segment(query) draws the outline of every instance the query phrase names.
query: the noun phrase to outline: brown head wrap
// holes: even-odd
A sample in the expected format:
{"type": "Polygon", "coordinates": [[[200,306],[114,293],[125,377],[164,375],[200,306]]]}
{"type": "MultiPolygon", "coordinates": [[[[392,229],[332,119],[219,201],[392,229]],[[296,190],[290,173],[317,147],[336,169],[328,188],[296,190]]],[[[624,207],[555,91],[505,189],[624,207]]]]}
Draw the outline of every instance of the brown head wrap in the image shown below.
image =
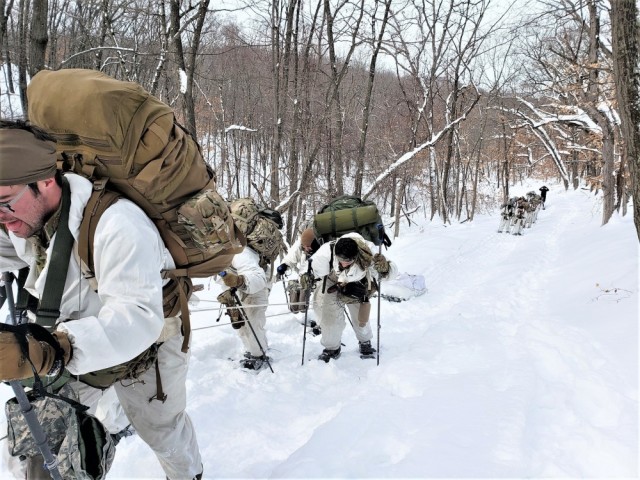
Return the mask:
{"type": "Polygon", "coordinates": [[[306,229],[301,233],[300,242],[301,245],[307,247],[311,246],[312,243],[315,238],[314,232],[312,228],[307,228],[309,229],[306,229]]]}
{"type": "Polygon", "coordinates": [[[28,130],[11,128],[0,128],[0,186],[8,186],[26,184],[53,177],[56,171],[56,150],[54,142],[39,140],[28,130]]]}

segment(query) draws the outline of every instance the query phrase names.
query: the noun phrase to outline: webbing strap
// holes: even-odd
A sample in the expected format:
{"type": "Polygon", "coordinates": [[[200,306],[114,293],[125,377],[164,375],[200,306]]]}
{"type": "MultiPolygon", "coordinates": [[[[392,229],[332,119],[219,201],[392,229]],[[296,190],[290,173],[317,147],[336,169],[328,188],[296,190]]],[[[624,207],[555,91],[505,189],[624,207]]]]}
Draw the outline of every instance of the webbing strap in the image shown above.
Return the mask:
{"type": "Polygon", "coordinates": [[[156,394],[149,399],[149,403],[155,399],[160,401],[163,403],[166,401],[167,397],[163,390],[161,378],[159,366],[159,361],[157,357],[155,361],[156,379],[156,394]]]}
{"type": "Polygon", "coordinates": [[[36,322],[50,331],[54,331],[56,321],[60,315],[60,305],[68,270],[74,239],[68,227],[71,194],[68,181],[63,176],[62,189],[61,212],[52,250],[45,286],[36,314],[36,322]]]}
{"type": "Polygon", "coordinates": [[[185,278],[182,274],[184,270],[176,269],[175,270],[163,271],[163,278],[169,278],[175,283],[178,293],[178,301],[180,308],[180,315],[182,322],[182,333],[184,337],[181,350],[184,354],[188,351],[191,332],[190,316],[187,293],[185,290],[184,282],[180,282],[180,278],[185,278]]]}
{"type": "Polygon", "coordinates": [[[37,300],[24,288],[30,269],[29,267],[24,267],[19,270],[16,280],[17,286],[17,298],[15,304],[16,312],[18,316],[31,308],[36,309],[37,307],[37,300]]]}
{"type": "Polygon", "coordinates": [[[93,249],[95,233],[97,228],[97,224],[105,210],[120,198],[119,194],[105,188],[107,180],[98,180],[93,182],[93,191],[85,208],[83,214],[83,218],[80,227],[78,245],[78,254],[81,260],[90,271],[93,277],[95,274],[95,268],[93,256],[93,249]]]}

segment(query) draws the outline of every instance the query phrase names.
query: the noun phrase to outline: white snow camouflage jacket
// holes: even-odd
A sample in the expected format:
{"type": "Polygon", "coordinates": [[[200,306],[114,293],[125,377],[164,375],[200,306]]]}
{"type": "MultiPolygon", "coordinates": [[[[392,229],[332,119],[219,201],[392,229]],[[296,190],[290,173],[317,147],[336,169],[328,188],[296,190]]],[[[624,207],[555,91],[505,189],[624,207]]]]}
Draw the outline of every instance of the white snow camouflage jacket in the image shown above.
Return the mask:
{"type": "MultiPolygon", "coordinates": [[[[340,271],[338,258],[333,254],[333,262],[331,262],[331,250],[333,241],[322,245],[311,257],[312,262],[311,267],[314,273],[315,278],[321,278],[328,275],[333,272],[337,279],[337,283],[344,284],[359,281],[366,277],[369,281],[373,278],[378,278],[378,273],[373,266],[373,262],[365,271],[356,263],[354,263],[344,270],[340,271]]],[[[374,255],[377,251],[377,247],[373,243],[366,240],[356,232],[344,234],[341,238],[347,237],[353,238],[366,244],[374,255]]],[[[387,259],[390,264],[390,269],[385,278],[394,278],[398,271],[395,263],[387,259]]]]}
{"type": "MultiPolygon", "coordinates": [[[[92,191],[92,184],[83,177],[73,174],[66,174],[71,190],[71,203],[69,219],[69,228],[75,240],[60,307],[60,317],[57,322],[57,330],[68,334],[73,350],[73,356],[66,368],[75,376],[117,365],[132,359],[158,340],[162,334],[165,339],[179,332],[180,320],[175,317],[163,319],[161,270],[174,268],[174,263],[155,226],[139,207],[127,199],[121,199],[107,209],[98,222],[94,242],[94,269],[100,293],[95,292],[82,274],[77,249],[77,242],[83,211],[92,191]]],[[[35,297],[41,298],[56,236],[55,233],[47,250],[47,261],[41,274],[36,274],[34,247],[29,241],[0,231],[0,271],[14,271],[26,266],[32,267],[24,287],[35,297]]]]}

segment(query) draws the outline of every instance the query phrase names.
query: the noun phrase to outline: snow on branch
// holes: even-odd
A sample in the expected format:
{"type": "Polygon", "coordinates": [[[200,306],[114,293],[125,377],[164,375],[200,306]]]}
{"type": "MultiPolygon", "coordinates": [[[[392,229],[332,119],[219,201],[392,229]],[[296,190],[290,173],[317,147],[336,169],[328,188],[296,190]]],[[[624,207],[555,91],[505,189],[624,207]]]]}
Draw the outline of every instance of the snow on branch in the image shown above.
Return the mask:
{"type": "Polygon", "coordinates": [[[588,114],[578,107],[563,105],[562,108],[571,108],[577,111],[572,114],[553,114],[539,109],[529,102],[521,98],[516,98],[519,102],[527,107],[539,119],[532,123],[531,124],[532,128],[537,128],[544,125],[554,123],[559,123],[579,125],[592,133],[602,134],[602,130],[600,126],[598,126],[588,114]]]}
{"type": "Polygon", "coordinates": [[[553,160],[557,168],[560,175],[566,183],[569,181],[569,176],[563,160],[562,155],[553,139],[544,127],[548,125],[554,126],[558,121],[556,116],[541,116],[544,112],[536,108],[524,100],[518,99],[527,106],[538,118],[534,118],[523,111],[519,109],[513,109],[502,107],[497,108],[504,112],[509,113],[524,121],[525,125],[530,128],[531,132],[539,139],[553,160]]]}
{"type": "Polygon", "coordinates": [[[362,198],[367,199],[378,186],[396,170],[410,161],[420,152],[425,149],[434,146],[443,136],[457,125],[466,119],[479,100],[479,94],[474,100],[459,117],[447,124],[442,130],[432,135],[428,141],[418,146],[411,151],[404,154],[397,160],[384,170],[362,194],[362,198]]]}
{"type": "Polygon", "coordinates": [[[251,128],[240,125],[231,125],[225,129],[225,133],[228,133],[232,131],[239,131],[256,132],[259,130],[255,129],[251,129],[251,128]]]}

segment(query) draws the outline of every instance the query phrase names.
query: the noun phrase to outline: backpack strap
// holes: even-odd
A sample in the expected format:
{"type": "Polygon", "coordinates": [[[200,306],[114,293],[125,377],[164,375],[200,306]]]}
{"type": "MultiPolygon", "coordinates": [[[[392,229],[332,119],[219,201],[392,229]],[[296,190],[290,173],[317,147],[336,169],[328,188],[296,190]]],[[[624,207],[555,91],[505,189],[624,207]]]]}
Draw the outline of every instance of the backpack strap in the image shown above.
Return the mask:
{"type": "Polygon", "coordinates": [[[122,195],[106,189],[107,179],[103,180],[95,180],[93,183],[93,190],[88,202],[83,213],[83,218],[80,227],[78,243],[78,254],[84,265],[88,270],[83,270],[84,277],[89,280],[95,277],[95,270],[93,254],[93,247],[95,234],[99,220],[106,209],[117,201],[122,195]]]}
{"type": "Polygon", "coordinates": [[[29,293],[24,287],[30,271],[30,267],[23,267],[18,272],[16,279],[17,291],[17,295],[15,303],[15,309],[16,317],[19,319],[23,318],[27,311],[36,312],[38,305],[38,299],[29,293]]]}
{"type": "MultiPolygon", "coordinates": [[[[330,242],[330,252],[329,269],[330,273],[333,267],[334,252],[335,244],[338,240],[334,240],[330,242]]],[[[326,283],[328,275],[326,275],[323,279],[322,289],[322,293],[324,294],[326,289],[326,283]]]]}
{"type": "Polygon", "coordinates": [[[71,196],[68,180],[63,177],[62,182],[62,193],[60,218],[56,233],[44,289],[36,314],[36,322],[51,332],[55,329],[55,324],[60,315],[60,304],[66,280],[74,239],[69,229],[68,225],[71,196]]]}

